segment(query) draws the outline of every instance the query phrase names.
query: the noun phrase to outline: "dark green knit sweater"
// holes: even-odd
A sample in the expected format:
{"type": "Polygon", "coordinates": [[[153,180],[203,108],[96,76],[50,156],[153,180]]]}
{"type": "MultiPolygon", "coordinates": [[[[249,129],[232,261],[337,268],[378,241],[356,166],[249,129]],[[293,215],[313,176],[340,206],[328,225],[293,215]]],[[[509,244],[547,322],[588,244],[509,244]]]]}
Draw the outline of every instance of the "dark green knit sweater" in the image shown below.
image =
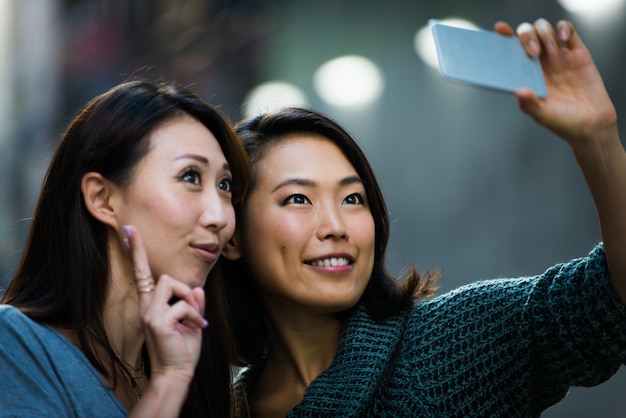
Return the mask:
{"type": "MultiPolygon", "coordinates": [[[[592,386],[608,380],[626,360],[626,309],[615,293],[608,279],[603,249],[601,244],[588,257],[555,266],[541,276],[517,279],[505,279],[477,282],[431,300],[420,303],[408,312],[379,322],[373,321],[359,305],[347,321],[336,356],[330,367],[313,381],[300,404],[288,414],[292,417],[534,417],[563,398],[571,385],[592,386]],[[397,346],[396,362],[391,361],[397,346]]],[[[239,389],[249,387],[255,370],[248,370],[242,376],[239,389]]]]}

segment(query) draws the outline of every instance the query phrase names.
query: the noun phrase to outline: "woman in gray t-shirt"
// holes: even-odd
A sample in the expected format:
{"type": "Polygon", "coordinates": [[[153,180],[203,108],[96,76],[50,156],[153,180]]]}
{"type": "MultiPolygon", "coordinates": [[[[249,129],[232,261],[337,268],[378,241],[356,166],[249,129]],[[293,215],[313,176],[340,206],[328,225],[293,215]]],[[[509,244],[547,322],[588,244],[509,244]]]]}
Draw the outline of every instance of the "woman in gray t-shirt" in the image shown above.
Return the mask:
{"type": "Polygon", "coordinates": [[[0,416],[121,416],[141,414],[152,416],[214,416],[227,416],[230,409],[229,396],[231,343],[223,315],[225,308],[221,280],[209,274],[234,227],[233,201],[245,188],[247,169],[245,156],[230,123],[218,110],[183,88],[132,80],[115,87],[91,101],[69,125],[50,164],[35,211],[28,240],[20,264],[1,301],[0,316],[0,416]],[[203,373],[193,374],[198,363],[203,366],[203,373]],[[206,328],[205,313],[212,325],[206,328]]]}

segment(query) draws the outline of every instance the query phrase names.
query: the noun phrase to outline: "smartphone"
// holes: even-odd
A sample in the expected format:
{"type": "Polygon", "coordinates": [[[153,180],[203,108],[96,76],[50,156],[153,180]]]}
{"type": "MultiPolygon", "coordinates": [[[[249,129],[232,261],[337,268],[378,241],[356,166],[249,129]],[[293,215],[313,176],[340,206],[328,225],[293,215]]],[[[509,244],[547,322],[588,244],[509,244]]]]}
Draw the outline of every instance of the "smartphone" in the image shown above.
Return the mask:
{"type": "Polygon", "coordinates": [[[504,36],[492,31],[460,28],[444,24],[432,18],[429,22],[435,42],[439,64],[440,73],[446,78],[500,91],[513,92],[519,88],[524,87],[530,88],[542,99],[546,94],[546,89],[544,77],[538,57],[531,58],[524,49],[519,38],[504,36]]]}

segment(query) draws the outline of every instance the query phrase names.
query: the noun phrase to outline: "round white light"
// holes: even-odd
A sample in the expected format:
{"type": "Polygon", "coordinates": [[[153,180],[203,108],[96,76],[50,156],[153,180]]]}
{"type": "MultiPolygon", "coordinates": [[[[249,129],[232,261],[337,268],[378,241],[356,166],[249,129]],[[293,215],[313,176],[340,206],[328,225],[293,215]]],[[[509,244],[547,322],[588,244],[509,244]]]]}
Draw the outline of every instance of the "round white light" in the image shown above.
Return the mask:
{"type": "Polygon", "coordinates": [[[336,58],[325,63],[315,72],[313,81],[315,90],[324,101],[334,106],[356,106],[368,104],[376,100],[382,93],[384,89],[384,80],[381,72],[371,60],[355,55],[336,58]]]}
{"type": "Polygon", "coordinates": [[[244,117],[248,118],[263,113],[284,107],[293,106],[305,107],[309,105],[305,94],[297,87],[285,82],[275,81],[270,81],[262,84],[256,87],[248,93],[244,99],[243,109],[244,117]]]}
{"type": "Polygon", "coordinates": [[[557,0],[562,7],[568,11],[575,14],[579,14],[583,16],[592,17],[612,15],[618,11],[624,4],[624,0],[557,0]]]}

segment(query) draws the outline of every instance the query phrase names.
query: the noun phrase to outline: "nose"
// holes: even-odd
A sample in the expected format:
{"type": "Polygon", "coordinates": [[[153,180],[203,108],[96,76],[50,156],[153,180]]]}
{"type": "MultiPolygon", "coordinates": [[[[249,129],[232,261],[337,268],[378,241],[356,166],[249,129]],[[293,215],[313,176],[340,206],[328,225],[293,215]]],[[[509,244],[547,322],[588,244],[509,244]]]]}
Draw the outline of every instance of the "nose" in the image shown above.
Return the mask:
{"type": "Polygon", "coordinates": [[[211,193],[206,193],[202,201],[202,211],[198,222],[205,228],[218,231],[224,228],[228,223],[230,218],[229,214],[234,212],[231,200],[221,196],[216,192],[211,193]]]}
{"type": "Polygon", "coordinates": [[[348,235],[341,208],[332,203],[328,203],[320,207],[318,212],[319,218],[319,225],[317,231],[317,235],[320,240],[331,239],[340,240],[347,239],[348,235]]]}

